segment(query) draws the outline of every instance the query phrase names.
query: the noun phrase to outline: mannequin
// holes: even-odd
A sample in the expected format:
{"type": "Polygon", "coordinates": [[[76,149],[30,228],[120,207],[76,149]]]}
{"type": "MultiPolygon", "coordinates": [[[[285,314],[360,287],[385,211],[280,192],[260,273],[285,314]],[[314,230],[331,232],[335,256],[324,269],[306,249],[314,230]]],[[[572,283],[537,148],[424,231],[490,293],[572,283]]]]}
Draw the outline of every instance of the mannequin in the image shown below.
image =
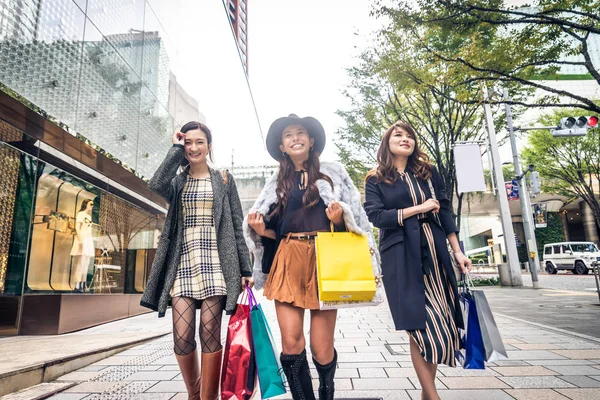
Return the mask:
{"type": "Polygon", "coordinates": [[[85,199],[82,203],[81,207],[76,217],[75,228],[77,233],[74,240],[71,254],[74,258],[74,271],[71,278],[76,282],[74,291],[78,293],[87,291],[86,283],[88,270],[90,261],[95,255],[95,251],[92,232],[92,211],[94,204],[92,199],[85,199]]]}

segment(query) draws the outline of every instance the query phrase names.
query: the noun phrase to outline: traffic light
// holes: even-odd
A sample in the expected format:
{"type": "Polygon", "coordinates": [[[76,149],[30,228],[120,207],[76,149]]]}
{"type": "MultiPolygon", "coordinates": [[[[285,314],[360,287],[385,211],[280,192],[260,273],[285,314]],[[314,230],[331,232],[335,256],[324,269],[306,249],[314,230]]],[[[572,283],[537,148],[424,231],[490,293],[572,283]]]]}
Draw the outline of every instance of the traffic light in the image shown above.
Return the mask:
{"type": "Polygon", "coordinates": [[[586,135],[589,129],[594,128],[598,126],[598,116],[581,116],[577,118],[571,116],[562,118],[558,126],[550,131],[554,137],[584,136],[586,135]]]}
{"type": "Polygon", "coordinates": [[[532,196],[537,196],[541,191],[541,186],[539,176],[539,172],[536,171],[532,171],[530,175],[530,180],[531,192],[532,196]]]}

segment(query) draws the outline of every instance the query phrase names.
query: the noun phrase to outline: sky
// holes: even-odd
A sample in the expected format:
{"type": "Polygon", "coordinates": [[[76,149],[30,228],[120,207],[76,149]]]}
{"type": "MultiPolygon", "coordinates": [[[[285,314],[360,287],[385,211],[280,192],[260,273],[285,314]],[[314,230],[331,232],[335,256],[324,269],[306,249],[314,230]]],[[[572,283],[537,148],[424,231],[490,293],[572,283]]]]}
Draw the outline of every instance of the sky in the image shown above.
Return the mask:
{"type": "Polygon", "coordinates": [[[256,106],[257,118],[230,26],[221,0],[200,1],[192,0],[149,0],[169,36],[173,49],[169,49],[172,68],[179,82],[199,103],[199,107],[214,135],[215,165],[220,166],[231,166],[232,153],[235,165],[255,165],[276,164],[265,151],[260,126],[264,137],[274,119],[294,113],[302,117],[313,116],[323,124],[327,135],[327,143],[322,160],[336,160],[336,151],[332,140],[336,130],[343,124],[343,120],[335,115],[336,110],[349,107],[349,102],[342,93],[348,80],[345,68],[353,66],[361,48],[367,45],[370,35],[379,22],[369,16],[369,0],[344,1],[340,0],[249,0],[248,12],[249,79],[256,106]]]}

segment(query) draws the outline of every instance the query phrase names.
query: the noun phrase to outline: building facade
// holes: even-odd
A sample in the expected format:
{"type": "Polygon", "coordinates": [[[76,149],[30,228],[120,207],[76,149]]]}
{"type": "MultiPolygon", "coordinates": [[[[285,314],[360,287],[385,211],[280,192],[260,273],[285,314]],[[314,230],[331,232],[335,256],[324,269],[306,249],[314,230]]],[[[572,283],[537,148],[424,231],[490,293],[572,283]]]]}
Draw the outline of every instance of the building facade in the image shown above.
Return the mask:
{"type": "Polygon", "coordinates": [[[234,33],[236,37],[242,60],[247,75],[248,73],[248,6],[247,0],[224,0],[227,8],[234,33]]]}
{"type": "MultiPolygon", "coordinates": [[[[170,29],[178,24],[178,19],[166,13],[174,8],[184,15],[187,2],[160,0],[26,0],[20,1],[0,0],[0,335],[64,333],[148,311],[138,305],[153,257],[167,206],[165,201],[149,191],[146,183],[158,166],[171,145],[173,129],[190,120],[204,120],[197,101],[177,78],[177,71],[194,66],[175,62],[177,55],[191,50],[169,38],[170,29]]],[[[227,15],[220,8],[224,23],[228,23],[227,15]]]]}

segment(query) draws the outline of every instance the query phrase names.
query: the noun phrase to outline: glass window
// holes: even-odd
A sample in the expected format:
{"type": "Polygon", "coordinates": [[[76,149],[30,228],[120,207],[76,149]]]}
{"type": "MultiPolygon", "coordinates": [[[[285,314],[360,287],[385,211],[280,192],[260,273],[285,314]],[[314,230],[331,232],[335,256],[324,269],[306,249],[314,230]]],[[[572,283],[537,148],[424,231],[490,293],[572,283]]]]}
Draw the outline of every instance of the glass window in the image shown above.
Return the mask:
{"type": "Polygon", "coordinates": [[[598,251],[595,245],[590,243],[588,244],[573,244],[571,245],[571,249],[575,252],[594,252],[598,251]]]}
{"type": "Polygon", "coordinates": [[[567,245],[563,245],[561,246],[562,248],[562,253],[565,254],[566,254],[571,251],[569,246],[567,245]]]}
{"type": "Polygon", "coordinates": [[[65,291],[112,294],[143,291],[148,263],[148,250],[154,249],[159,227],[157,216],[71,175],[51,165],[40,163],[36,198],[35,199],[32,238],[27,279],[27,291],[65,291]]]}
{"type": "Polygon", "coordinates": [[[544,252],[544,254],[552,254],[552,247],[548,246],[549,247],[545,247],[544,252]]]}
{"type": "Polygon", "coordinates": [[[553,246],[553,253],[556,254],[560,254],[561,252],[561,246],[553,246]]]}

